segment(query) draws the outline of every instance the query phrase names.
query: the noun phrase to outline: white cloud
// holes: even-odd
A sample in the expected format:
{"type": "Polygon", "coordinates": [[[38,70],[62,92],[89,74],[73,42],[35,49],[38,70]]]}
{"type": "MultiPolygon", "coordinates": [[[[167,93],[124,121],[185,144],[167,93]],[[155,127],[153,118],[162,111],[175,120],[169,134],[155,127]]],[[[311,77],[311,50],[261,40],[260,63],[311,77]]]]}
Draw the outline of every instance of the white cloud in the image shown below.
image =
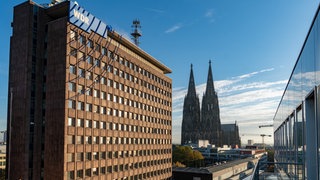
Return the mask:
{"type": "Polygon", "coordinates": [[[165,13],[165,11],[160,9],[148,8],[144,8],[147,10],[155,13],[159,13],[160,14],[165,13]]]}
{"type": "Polygon", "coordinates": [[[213,16],[213,9],[210,9],[206,11],[205,16],[205,17],[210,18],[213,16]]]}
{"type": "MultiPolygon", "coordinates": [[[[240,129],[240,134],[246,132],[255,133],[259,134],[262,132],[266,134],[273,134],[272,128],[257,129],[260,124],[270,124],[276,111],[278,105],[283,94],[284,89],[287,82],[286,80],[272,81],[271,82],[265,81],[257,81],[253,76],[263,77],[264,73],[272,72],[275,68],[270,68],[238,76],[223,80],[215,81],[215,87],[218,94],[220,109],[220,118],[222,124],[233,123],[236,121],[240,129]]],[[[173,143],[180,143],[183,104],[184,98],[187,92],[187,88],[180,88],[182,87],[173,89],[173,143]]],[[[206,85],[205,83],[196,86],[196,90],[199,95],[201,105],[202,94],[205,92],[206,85]]],[[[242,137],[243,143],[246,143],[249,137],[242,137]]],[[[272,138],[269,138],[269,142],[265,139],[268,143],[272,143],[272,138]]],[[[261,141],[260,137],[258,137],[257,141],[261,141]]]]}
{"type": "Polygon", "coordinates": [[[176,31],[182,27],[182,25],[181,24],[177,24],[172,27],[166,30],[165,33],[172,33],[176,31]]]}
{"type": "Polygon", "coordinates": [[[213,23],[215,21],[214,16],[214,10],[212,9],[210,9],[206,11],[204,17],[205,15],[205,19],[206,17],[209,21],[209,23],[213,23]]]}

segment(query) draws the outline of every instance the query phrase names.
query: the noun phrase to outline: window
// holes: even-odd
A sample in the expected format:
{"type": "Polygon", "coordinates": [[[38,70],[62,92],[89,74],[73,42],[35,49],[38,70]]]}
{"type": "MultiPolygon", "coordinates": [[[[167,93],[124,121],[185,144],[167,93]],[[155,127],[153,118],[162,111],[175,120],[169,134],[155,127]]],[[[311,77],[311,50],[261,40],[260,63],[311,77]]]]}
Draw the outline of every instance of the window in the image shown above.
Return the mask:
{"type": "Polygon", "coordinates": [[[101,99],[106,99],[106,92],[101,92],[101,99]]]}
{"type": "Polygon", "coordinates": [[[106,82],[105,78],[103,77],[100,78],[100,83],[103,84],[107,83],[106,82]]]}
{"type": "Polygon", "coordinates": [[[85,176],[87,177],[91,177],[91,169],[86,169],[85,172],[85,176]]]}
{"type": "Polygon", "coordinates": [[[83,161],[83,153],[76,153],[76,161],[83,161]]]}
{"type": "Polygon", "coordinates": [[[103,55],[107,55],[107,49],[104,47],[102,47],[102,53],[103,55]]]}
{"type": "Polygon", "coordinates": [[[73,180],[75,178],[74,175],[74,171],[68,171],[67,175],[67,179],[69,180],[73,180]]]}
{"type": "Polygon", "coordinates": [[[100,122],[100,128],[102,129],[106,129],[106,122],[100,122]]]}
{"type": "MultiPolygon", "coordinates": [[[[86,136],[85,139],[85,143],[88,144],[92,144],[92,137],[90,136],[86,136]]],[[[88,159],[89,157],[88,152],[87,155],[86,159],[89,160],[91,160],[91,152],[90,155],[90,159],[88,159]]]]}
{"type": "Polygon", "coordinates": [[[113,95],[108,93],[107,100],[109,101],[113,101],[113,95]]]}
{"type": "Polygon", "coordinates": [[[124,61],[122,57],[119,57],[119,62],[120,64],[124,64],[124,61]]]}
{"type": "Polygon", "coordinates": [[[87,63],[89,64],[93,64],[93,57],[89,55],[88,55],[86,59],[87,63]]]}
{"type": "Polygon", "coordinates": [[[113,171],[116,172],[118,172],[118,165],[114,165],[113,167],[113,171]]]}
{"type": "Polygon", "coordinates": [[[119,70],[119,76],[123,78],[124,78],[124,72],[121,70],[119,70]]]}
{"type": "Polygon", "coordinates": [[[83,178],[83,170],[77,170],[77,178],[83,178]]]}
{"type": "Polygon", "coordinates": [[[108,58],[114,59],[112,58],[114,58],[114,55],[112,51],[108,51],[108,58]]]}
{"type": "Polygon", "coordinates": [[[102,144],[106,144],[106,137],[100,137],[100,143],[102,144]]]}
{"type": "Polygon", "coordinates": [[[87,45],[87,47],[92,48],[93,48],[93,41],[89,39],[87,45]]]}
{"type": "Polygon", "coordinates": [[[88,88],[86,91],[86,95],[91,96],[92,96],[92,88],[88,88]]]}
{"type": "Polygon", "coordinates": [[[93,128],[99,128],[99,121],[93,121],[93,128]]]}
{"type": "Polygon", "coordinates": [[[67,162],[73,162],[74,160],[74,154],[72,153],[67,153],[67,162]]]}
{"type": "Polygon", "coordinates": [[[106,70],[107,68],[107,66],[105,62],[101,61],[101,66],[103,70],[106,70]]]}
{"type": "Polygon", "coordinates": [[[80,35],[79,37],[79,41],[83,46],[85,44],[86,40],[84,36],[82,35],[80,35]]]}
{"type": "Polygon", "coordinates": [[[101,111],[100,109],[101,114],[106,114],[106,107],[101,107],[101,111]]]}
{"type": "Polygon", "coordinates": [[[100,169],[100,173],[103,174],[107,173],[106,172],[106,168],[105,167],[101,167],[100,169]]]}
{"type": "Polygon", "coordinates": [[[84,78],[85,76],[85,70],[81,68],[79,68],[78,72],[78,76],[84,78]]]}
{"type": "Polygon", "coordinates": [[[114,86],[112,86],[116,89],[119,89],[119,83],[115,81],[114,84],[114,86]]]}
{"type": "Polygon", "coordinates": [[[119,97],[119,102],[120,104],[124,104],[123,97],[119,97]]]}
{"type": "Polygon", "coordinates": [[[118,124],[117,123],[113,123],[113,130],[118,130],[118,124]]]}
{"type": "Polygon", "coordinates": [[[87,72],[86,77],[87,79],[92,80],[93,78],[93,73],[91,72],[87,72]]]}
{"type": "Polygon", "coordinates": [[[100,75],[94,74],[94,81],[97,83],[101,82],[100,81],[100,75]]]}
{"type": "Polygon", "coordinates": [[[77,126],[80,127],[84,127],[84,120],[82,119],[77,119],[77,126]]]}
{"type": "Polygon", "coordinates": [[[75,100],[68,100],[68,108],[75,109],[76,107],[75,108],[76,102],[75,100]]]}
{"type": "Polygon", "coordinates": [[[84,144],[84,140],[83,136],[77,136],[76,139],[76,143],[79,144],[84,144]]]}
{"type": "Polygon", "coordinates": [[[117,68],[113,68],[115,69],[113,71],[114,75],[118,75],[119,72],[117,68]]]}
{"type": "Polygon", "coordinates": [[[107,115],[112,115],[112,109],[111,108],[107,108],[107,115]]]}
{"type": "Polygon", "coordinates": [[[100,60],[99,59],[95,59],[94,64],[95,66],[100,67],[100,60]]]}
{"type": "Polygon", "coordinates": [[[80,110],[84,110],[84,102],[79,101],[78,104],[78,105],[77,109],[80,110]]]}
{"type": "Polygon", "coordinates": [[[108,79],[107,86],[112,87],[113,87],[113,80],[108,79]]]}
{"type": "Polygon", "coordinates": [[[113,72],[113,66],[112,65],[108,65],[107,71],[111,73],[113,72]]]}
{"type": "Polygon", "coordinates": [[[95,50],[100,52],[100,48],[101,48],[99,44],[96,44],[95,50]]]}
{"type": "Polygon", "coordinates": [[[76,74],[76,67],[74,65],[70,65],[69,68],[69,72],[72,74],[76,74]]]}
{"type": "Polygon", "coordinates": [[[101,113],[100,112],[99,106],[95,105],[93,105],[93,112],[97,113],[101,113]]]}
{"type": "Polygon", "coordinates": [[[75,92],[76,90],[76,84],[72,82],[67,83],[69,84],[69,91],[71,91],[75,92]]]}
{"type": "Polygon", "coordinates": [[[99,90],[94,89],[93,94],[94,97],[100,98],[100,94],[99,90]]]}
{"type": "Polygon", "coordinates": [[[119,103],[118,102],[118,97],[119,96],[115,95],[113,97],[113,102],[119,103]]]}
{"type": "Polygon", "coordinates": [[[78,85],[78,93],[84,94],[85,90],[83,85],[78,85]]]}
{"type": "Polygon", "coordinates": [[[90,128],[92,128],[92,121],[91,120],[87,120],[86,119],[85,124],[86,122],[85,127],[90,128]]]}
{"type": "Polygon", "coordinates": [[[99,160],[99,153],[97,152],[93,152],[93,156],[94,160],[99,160]]]}
{"type": "Polygon", "coordinates": [[[76,40],[77,36],[77,32],[76,32],[72,30],[70,30],[70,39],[72,40],[76,40]]]}
{"type": "Polygon", "coordinates": [[[112,166],[107,166],[107,171],[108,173],[112,173],[112,166]]]}
{"type": "Polygon", "coordinates": [[[75,126],[75,118],[70,118],[69,116],[68,121],[68,126],[75,126]]]}

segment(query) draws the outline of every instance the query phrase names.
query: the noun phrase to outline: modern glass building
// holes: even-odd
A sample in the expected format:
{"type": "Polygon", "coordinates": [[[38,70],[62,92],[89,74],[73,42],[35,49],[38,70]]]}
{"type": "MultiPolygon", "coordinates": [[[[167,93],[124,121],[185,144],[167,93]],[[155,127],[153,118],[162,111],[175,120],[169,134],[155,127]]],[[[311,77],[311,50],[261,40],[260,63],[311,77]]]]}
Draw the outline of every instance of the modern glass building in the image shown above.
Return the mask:
{"type": "Polygon", "coordinates": [[[320,26],[319,7],[297,60],[274,118],[274,136],[275,158],[278,169],[286,173],[290,178],[297,179],[319,179],[320,177],[320,120],[320,63],[320,26]]]}

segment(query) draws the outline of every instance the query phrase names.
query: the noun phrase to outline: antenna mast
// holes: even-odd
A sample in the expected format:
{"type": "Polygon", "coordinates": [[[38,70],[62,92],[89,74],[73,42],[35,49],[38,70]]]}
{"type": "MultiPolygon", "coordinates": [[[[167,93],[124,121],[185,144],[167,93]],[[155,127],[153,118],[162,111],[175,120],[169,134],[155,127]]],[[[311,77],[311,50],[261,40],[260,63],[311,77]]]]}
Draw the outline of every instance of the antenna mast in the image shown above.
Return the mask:
{"type": "Polygon", "coordinates": [[[136,46],[138,46],[140,44],[139,39],[141,35],[142,37],[141,31],[141,27],[140,22],[137,18],[136,20],[133,20],[133,23],[131,27],[133,28],[133,30],[131,34],[132,38],[133,39],[136,46]]]}

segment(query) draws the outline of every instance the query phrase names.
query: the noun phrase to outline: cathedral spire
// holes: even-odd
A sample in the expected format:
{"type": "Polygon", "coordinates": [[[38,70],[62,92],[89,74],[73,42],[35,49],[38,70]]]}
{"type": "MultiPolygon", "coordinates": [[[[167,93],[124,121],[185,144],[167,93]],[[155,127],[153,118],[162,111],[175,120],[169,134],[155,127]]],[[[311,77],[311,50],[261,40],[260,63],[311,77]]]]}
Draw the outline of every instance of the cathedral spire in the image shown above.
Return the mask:
{"type": "Polygon", "coordinates": [[[194,78],[193,71],[193,66],[191,63],[191,68],[189,82],[188,91],[187,96],[194,97],[196,96],[196,91],[194,78]]]}
{"type": "Polygon", "coordinates": [[[200,106],[199,99],[196,93],[196,91],[193,73],[193,66],[191,63],[191,67],[189,83],[188,92],[184,99],[183,112],[182,126],[181,137],[181,144],[196,143],[197,143],[200,138],[200,131],[201,127],[200,120],[200,106]]]}
{"type": "Polygon", "coordinates": [[[209,95],[210,93],[211,95],[215,94],[215,91],[213,79],[211,65],[211,60],[209,60],[209,65],[208,76],[207,80],[206,91],[205,93],[209,95]]]}
{"type": "Polygon", "coordinates": [[[208,139],[211,144],[215,144],[216,146],[220,147],[222,142],[221,140],[222,136],[221,131],[221,126],[220,117],[219,106],[218,97],[215,91],[212,73],[211,64],[211,59],[209,62],[209,67],[208,76],[207,80],[206,91],[203,96],[202,100],[201,113],[201,118],[202,128],[201,132],[203,133],[202,138],[203,139],[208,139]]]}

